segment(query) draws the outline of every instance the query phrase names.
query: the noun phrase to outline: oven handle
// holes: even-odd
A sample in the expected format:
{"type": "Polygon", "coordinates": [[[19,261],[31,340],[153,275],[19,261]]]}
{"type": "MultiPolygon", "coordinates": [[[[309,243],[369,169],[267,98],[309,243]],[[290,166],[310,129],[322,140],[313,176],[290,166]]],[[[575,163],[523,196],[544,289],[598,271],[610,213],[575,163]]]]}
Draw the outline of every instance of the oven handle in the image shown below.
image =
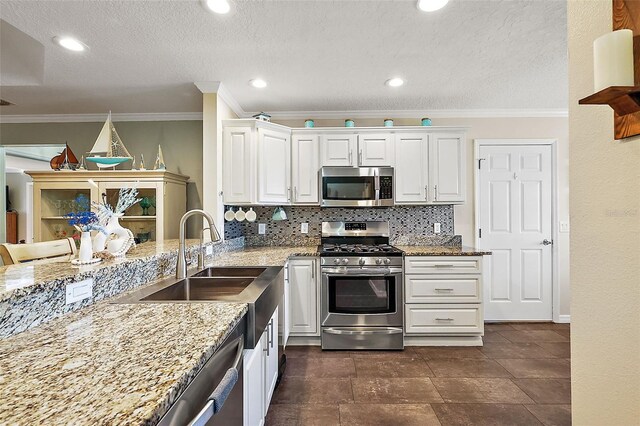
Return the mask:
{"type": "Polygon", "coordinates": [[[383,328],[379,330],[346,330],[331,328],[323,328],[323,332],[328,334],[341,335],[381,335],[402,334],[403,330],[400,328],[383,328]]]}
{"type": "Polygon", "coordinates": [[[322,274],[327,276],[338,275],[342,276],[346,275],[350,276],[367,275],[380,275],[385,276],[396,275],[402,273],[402,268],[386,268],[382,269],[378,268],[348,268],[350,269],[342,268],[322,268],[322,274]]]}

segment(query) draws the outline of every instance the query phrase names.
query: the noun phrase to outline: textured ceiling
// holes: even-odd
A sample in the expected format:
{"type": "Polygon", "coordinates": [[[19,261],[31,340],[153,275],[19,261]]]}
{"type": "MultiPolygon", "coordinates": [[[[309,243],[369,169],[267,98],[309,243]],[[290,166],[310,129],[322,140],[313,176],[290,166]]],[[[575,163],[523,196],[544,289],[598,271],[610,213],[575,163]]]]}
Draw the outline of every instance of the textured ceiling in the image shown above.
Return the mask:
{"type": "Polygon", "coordinates": [[[117,113],[201,111],[201,97],[193,81],[221,81],[245,111],[412,110],[465,109],[539,109],[567,107],[566,1],[453,0],[442,10],[430,14],[418,12],[414,1],[234,1],[232,15],[221,16],[206,12],[199,1],[0,1],[0,17],[45,45],[45,82],[40,87],[2,87],[0,96],[17,105],[0,109],[3,114],[99,113],[110,109],[117,113]],[[53,35],[74,35],[91,48],[83,54],[71,53],[50,42],[53,35]],[[397,90],[384,86],[384,80],[397,75],[406,79],[406,84],[397,90]],[[249,86],[247,82],[254,77],[264,78],[270,85],[262,91],[249,86]]]}

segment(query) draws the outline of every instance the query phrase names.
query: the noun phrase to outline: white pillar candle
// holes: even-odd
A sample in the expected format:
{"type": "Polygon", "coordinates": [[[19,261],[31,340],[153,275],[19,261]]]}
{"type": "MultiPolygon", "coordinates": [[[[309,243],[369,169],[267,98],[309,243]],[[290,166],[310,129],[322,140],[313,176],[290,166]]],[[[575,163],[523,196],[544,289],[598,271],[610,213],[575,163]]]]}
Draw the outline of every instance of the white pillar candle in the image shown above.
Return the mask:
{"type": "Polygon", "coordinates": [[[634,86],[633,30],[625,29],[608,33],[600,37],[594,41],[594,83],[595,93],[611,86],[634,86]]]}

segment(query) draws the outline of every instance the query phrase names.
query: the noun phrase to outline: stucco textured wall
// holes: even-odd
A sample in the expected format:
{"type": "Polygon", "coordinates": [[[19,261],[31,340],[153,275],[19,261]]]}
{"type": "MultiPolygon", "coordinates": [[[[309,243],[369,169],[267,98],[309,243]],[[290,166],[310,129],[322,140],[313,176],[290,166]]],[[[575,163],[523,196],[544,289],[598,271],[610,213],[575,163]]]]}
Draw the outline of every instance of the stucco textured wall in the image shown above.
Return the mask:
{"type": "Polygon", "coordinates": [[[612,30],[612,4],[610,0],[571,0],[568,4],[570,115],[569,124],[570,146],[570,203],[572,224],[571,243],[571,301],[572,401],[573,425],[624,425],[640,425],[640,138],[613,141],[613,111],[607,106],[578,106],[577,100],[593,92],[593,61],[592,44],[594,39],[612,30]]]}

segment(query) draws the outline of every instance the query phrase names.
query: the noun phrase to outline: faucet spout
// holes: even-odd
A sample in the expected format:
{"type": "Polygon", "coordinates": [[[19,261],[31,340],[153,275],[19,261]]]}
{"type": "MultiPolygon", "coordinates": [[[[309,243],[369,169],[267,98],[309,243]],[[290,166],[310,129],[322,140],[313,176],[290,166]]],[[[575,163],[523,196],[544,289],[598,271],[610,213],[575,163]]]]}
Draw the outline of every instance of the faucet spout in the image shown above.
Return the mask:
{"type": "Polygon", "coordinates": [[[199,215],[205,218],[208,223],[211,239],[213,241],[219,241],[220,237],[212,217],[209,213],[199,209],[195,209],[187,212],[181,218],[179,226],[179,248],[176,269],[176,279],[182,279],[186,278],[187,274],[186,245],[186,221],[192,216],[199,215]]]}

